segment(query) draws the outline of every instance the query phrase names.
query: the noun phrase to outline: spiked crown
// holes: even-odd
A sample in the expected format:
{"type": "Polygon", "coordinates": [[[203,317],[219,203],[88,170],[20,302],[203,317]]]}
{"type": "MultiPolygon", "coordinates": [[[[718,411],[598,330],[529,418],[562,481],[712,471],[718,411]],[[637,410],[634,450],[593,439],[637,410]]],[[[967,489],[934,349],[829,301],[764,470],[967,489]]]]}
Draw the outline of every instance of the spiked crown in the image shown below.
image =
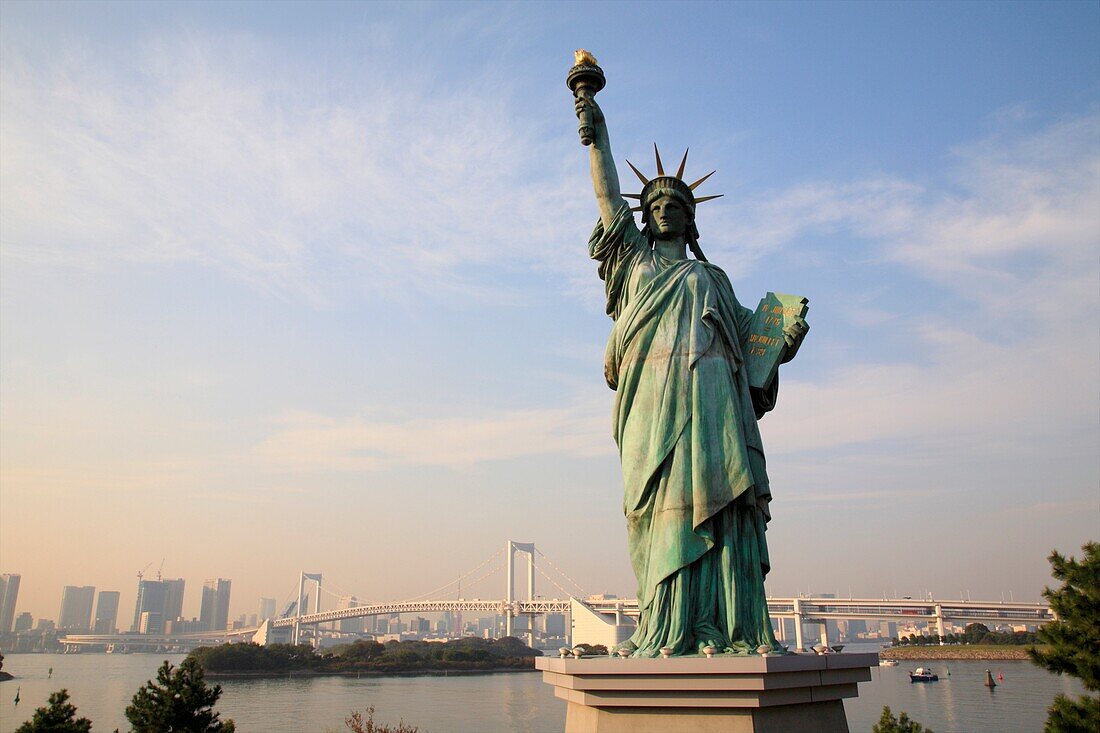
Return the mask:
{"type": "Polygon", "coordinates": [[[690,208],[693,214],[697,204],[720,197],[724,194],[696,197],[693,191],[710,177],[715,171],[709,173],[691,184],[684,182],[683,177],[689,150],[686,150],[675,175],[666,174],[657,146],[654,143],[654,148],[657,176],[651,179],[642,174],[637,167],[627,160],[628,165],[643,184],[643,190],[638,194],[622,194],[627,198],[638,200],[640,206],[632,207],[632,211],[642,211],[644,221],[648,218],[648,207],[656,197],[670,191],[681,197],[690,208]]]}

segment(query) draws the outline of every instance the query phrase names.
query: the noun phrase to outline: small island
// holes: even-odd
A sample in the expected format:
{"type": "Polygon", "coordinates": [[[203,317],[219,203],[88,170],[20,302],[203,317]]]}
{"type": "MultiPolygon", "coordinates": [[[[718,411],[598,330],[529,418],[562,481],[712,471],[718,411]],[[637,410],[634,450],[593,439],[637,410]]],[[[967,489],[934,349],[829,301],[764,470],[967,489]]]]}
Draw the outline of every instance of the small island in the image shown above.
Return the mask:
{"type": "Polygon", "coordinates": [[[189,656],[197,661],[209,677],[266,676],[279,676],[287,674],[381,676],[471,674],[503,672],[534,671],[533,658],[542,654],[514,637],[491,640],[468,637],[445,642],[413,641],[390,641],[384,644],[371,640],[361,640],[319,651],[307,645],[274,644],[266,647],[246,642],[195,649],[189,656]]]}
{"type": "Polygon", "coordinates": [[[928,636],[916,635],[904,636],[896,640],[895,645],[884,649],[879,653],[882,659],[909,660],[1028,660],[1027,650],[1042,643],[1035,632],[1015,631],[992,631],[982,623],[972,623],[967,625],[962,634],[948,634],[941,639],[936,633],[928,636]]]}

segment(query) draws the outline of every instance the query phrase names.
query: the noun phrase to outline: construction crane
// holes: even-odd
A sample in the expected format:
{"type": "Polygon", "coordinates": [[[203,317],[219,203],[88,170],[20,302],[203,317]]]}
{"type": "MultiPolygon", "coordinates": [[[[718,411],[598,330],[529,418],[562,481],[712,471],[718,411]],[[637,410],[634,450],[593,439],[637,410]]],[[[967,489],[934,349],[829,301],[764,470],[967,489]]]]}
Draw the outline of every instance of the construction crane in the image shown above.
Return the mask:
{"type": "Polygon", "coordinates": [[[150,561],[147,565],[137,572],[137,577],[140,583],[143,577],[146,570],[152,565],[150,561]]]}
{"type": "Polygon", "coordinates": [[[162,573],[163,565],[165,561],[165,558],[163,558],[158,569],[156,577],[158,582],[162,580],[162,573]]]}

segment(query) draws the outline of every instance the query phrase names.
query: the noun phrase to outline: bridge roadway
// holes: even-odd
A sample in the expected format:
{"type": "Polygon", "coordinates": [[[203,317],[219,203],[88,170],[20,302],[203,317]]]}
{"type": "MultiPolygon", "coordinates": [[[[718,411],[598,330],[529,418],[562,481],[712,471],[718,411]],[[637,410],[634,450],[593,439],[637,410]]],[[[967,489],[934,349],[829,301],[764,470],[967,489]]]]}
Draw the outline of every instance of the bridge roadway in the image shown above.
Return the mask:
{"type": "MultiPolygon", "coordinates": [[[[942,636],[945,621],[994,624],[1042,624],[1054,619],[1051,609],[1045,604],[1034,604],[952,600],[913,600],[810,598],[768,598],[769,612],[772,618],[795,619],[796,647],[802,648],[802,624],[823,624],[828,619],[862,619],[935,623],[942,636]]],[[[459,599],[371,604],[270,620],[272,628],[292,628],[296,625],[312,625],[370,616],[439,612],[481,612],[499,615],[535,615],[570,612],[571,599],[506,600],[459,599]]],[[[58,637],[62,644],[76,646],[117,644],[129,647],[192,646],[251,639],[259,627],[223,631],[165,635],[116,634],[112,635],[70,635],[58,637]]],[[[637,599],[582,600],[590,608],[599,612],[611,613],[617,610],[635,618],[638,614],[637,599]]]]}

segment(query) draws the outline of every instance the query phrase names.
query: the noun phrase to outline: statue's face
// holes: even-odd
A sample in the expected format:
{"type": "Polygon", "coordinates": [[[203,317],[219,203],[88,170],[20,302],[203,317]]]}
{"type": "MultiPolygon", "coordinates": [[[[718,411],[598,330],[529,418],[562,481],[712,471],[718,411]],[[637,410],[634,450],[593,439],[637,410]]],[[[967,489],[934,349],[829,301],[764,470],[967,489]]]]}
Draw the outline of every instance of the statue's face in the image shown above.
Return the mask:
{"type": "Polygon", "coordinates": [[[684,236],[687,230],[688,212],[684,204],[671,196],[663,196],[650,203],[649,218],[651,228],[658,239],[669,239],[684,236]]]}

